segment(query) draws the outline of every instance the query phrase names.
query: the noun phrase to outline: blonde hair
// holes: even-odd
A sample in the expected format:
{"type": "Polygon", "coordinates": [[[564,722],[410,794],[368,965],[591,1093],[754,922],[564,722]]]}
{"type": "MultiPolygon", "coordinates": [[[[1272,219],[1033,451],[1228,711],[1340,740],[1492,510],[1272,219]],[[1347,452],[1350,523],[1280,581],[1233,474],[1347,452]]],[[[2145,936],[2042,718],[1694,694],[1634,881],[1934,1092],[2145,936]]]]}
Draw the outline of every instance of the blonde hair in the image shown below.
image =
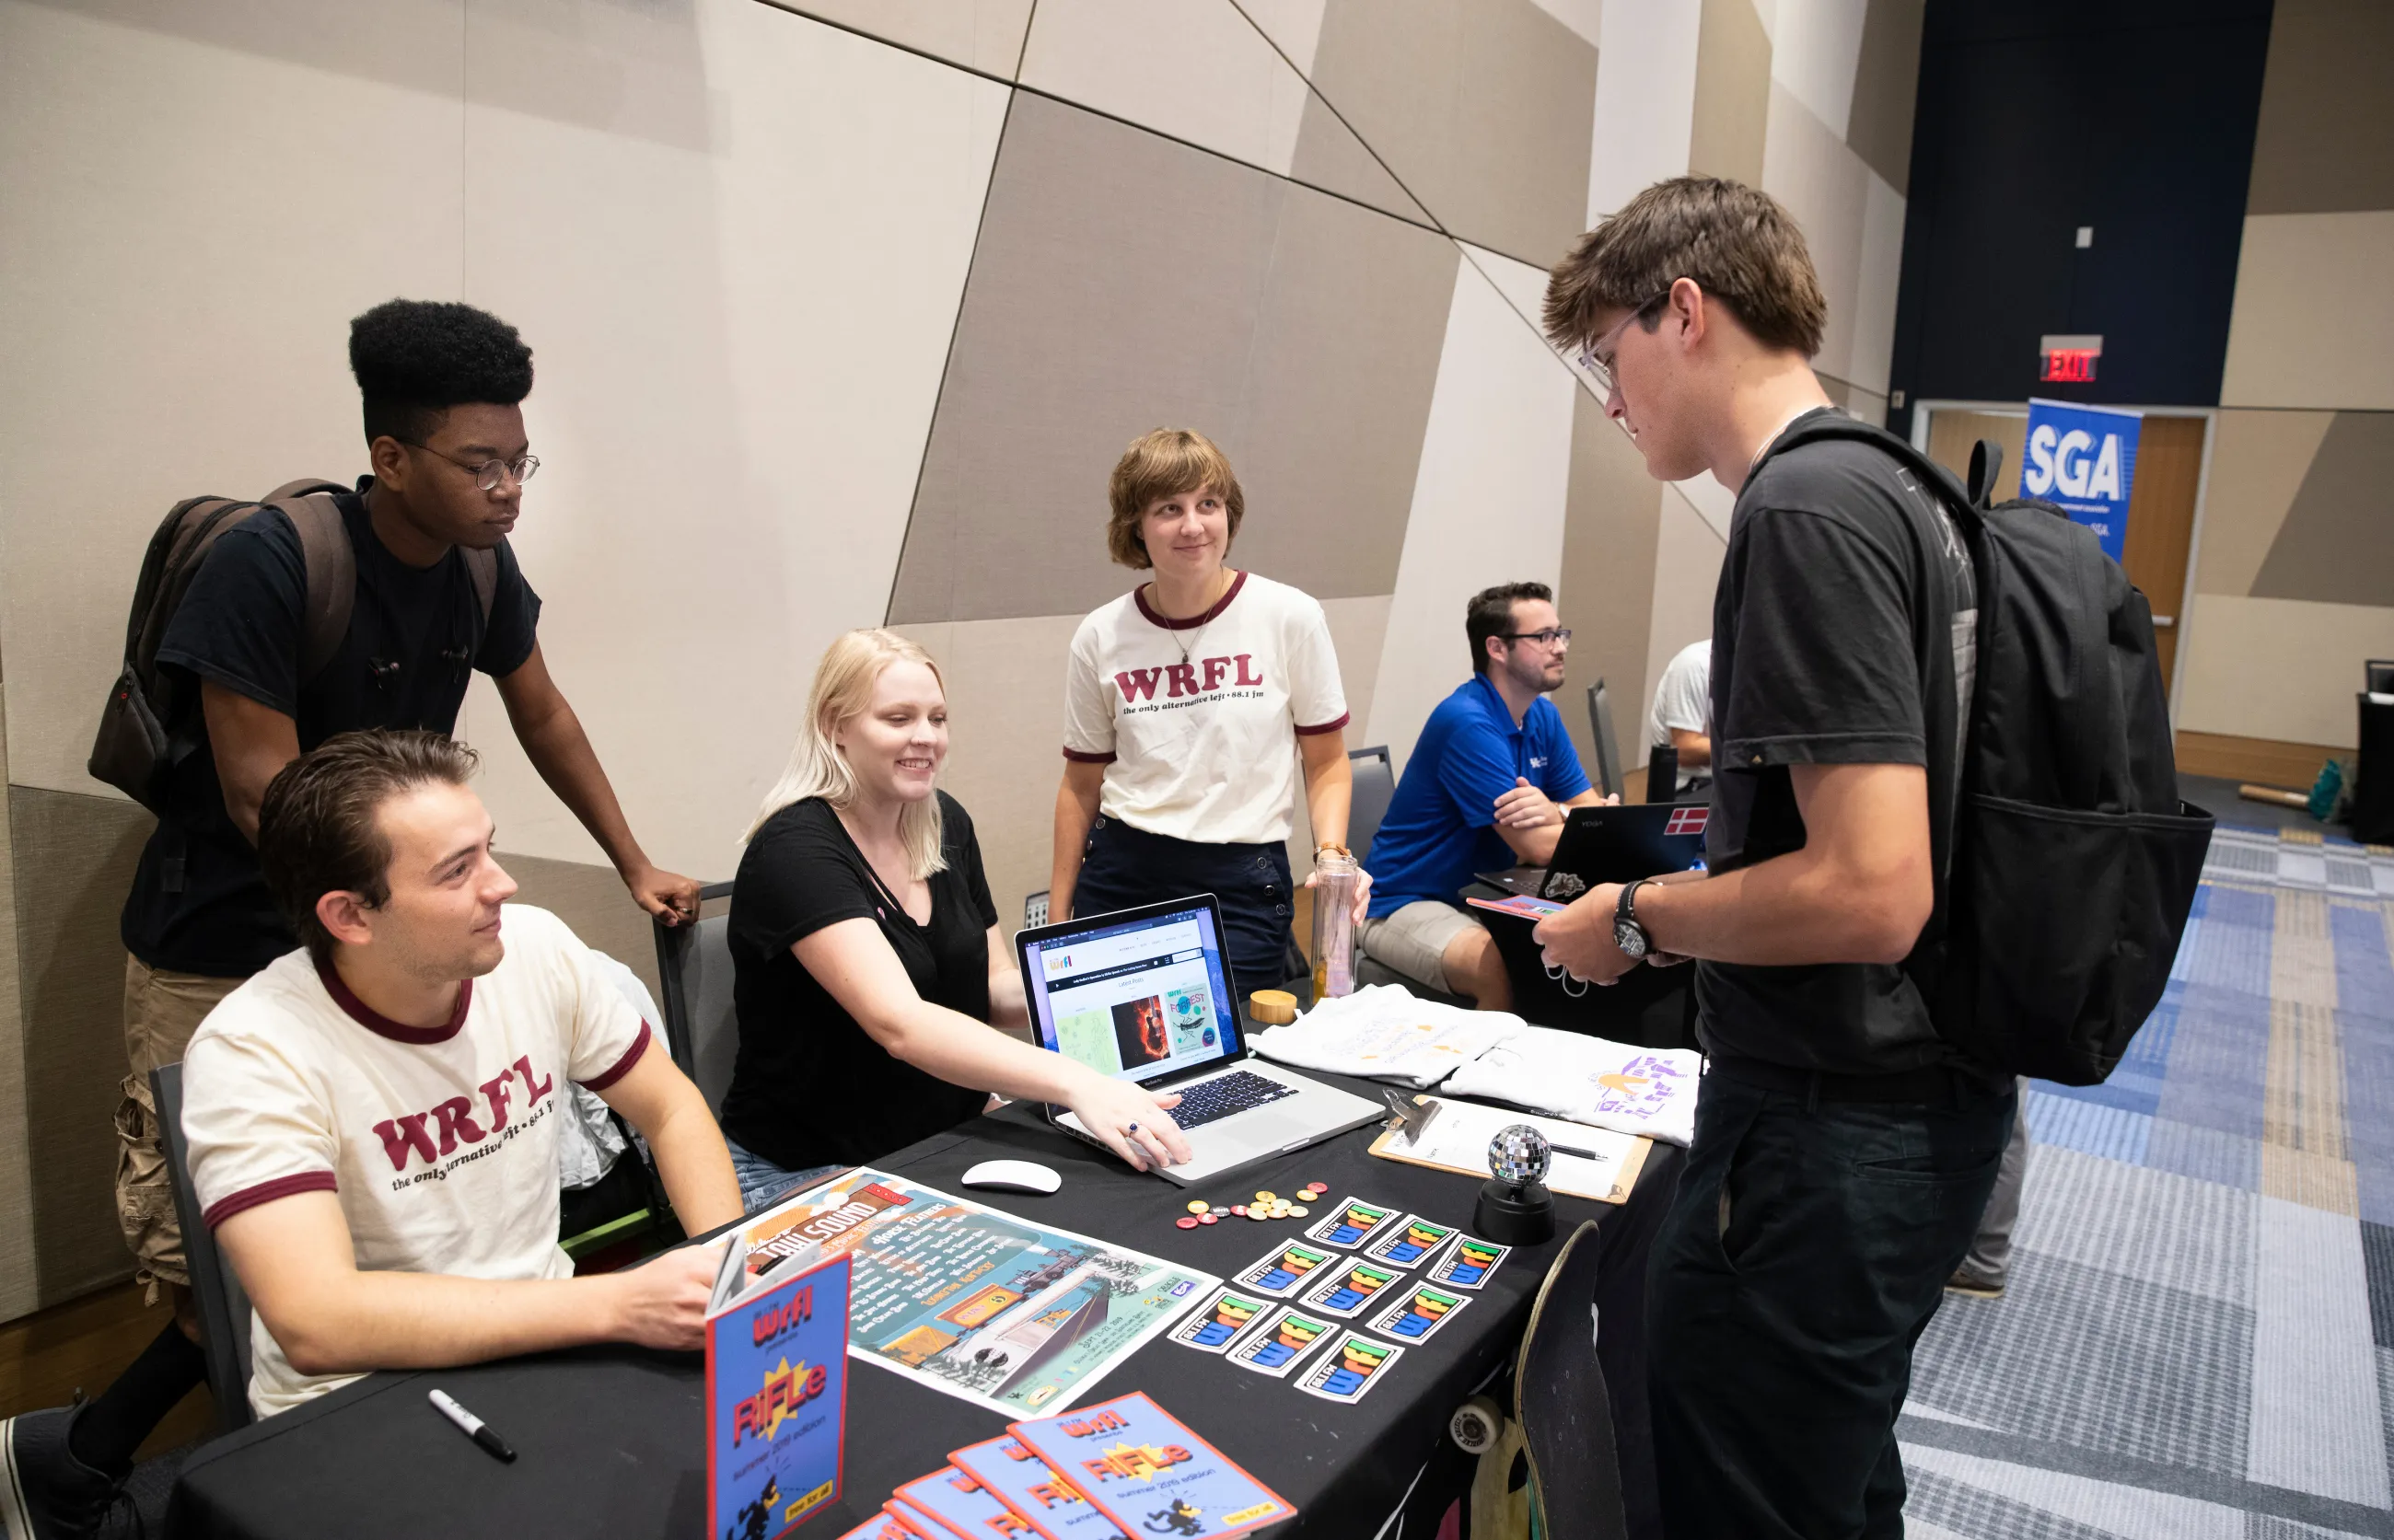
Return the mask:
{"type": "MultiPolygon", "coordinates": [[[[744,845],[777,813],[801,800],[819,796],[836,811],[853,803],[859,789],[855,773],[834,740],[838,726],[867,711],[879,678],[894,663],[918,663],[929,670],[944,695],[944,681],[935,661],[920,645],[891,631],[875,628],[848,631],[827,648],[817,667],[807,714],[782,776],[765,797],[756,816],[741,840],[744,845]]],[[[901,810],[899,829],[910,872],[918,881],[944,869],[940,802],[936,793],[901,810]]]]}
{"type": "Polygon", "coordinates": [[[1244,514],[1243,491],[1225,455],[1210,439],[1192,430],[1157,428],[1131,442],[1110,476],[1108,542],[1110,555],[1117,564],[1141,570],[1152,567],[1140,527],[1144,510],[1159,499],[1183,495],[1209,486],[1223,502],[1228,520],[1227,541],[1234,541],[1244,514]]]}

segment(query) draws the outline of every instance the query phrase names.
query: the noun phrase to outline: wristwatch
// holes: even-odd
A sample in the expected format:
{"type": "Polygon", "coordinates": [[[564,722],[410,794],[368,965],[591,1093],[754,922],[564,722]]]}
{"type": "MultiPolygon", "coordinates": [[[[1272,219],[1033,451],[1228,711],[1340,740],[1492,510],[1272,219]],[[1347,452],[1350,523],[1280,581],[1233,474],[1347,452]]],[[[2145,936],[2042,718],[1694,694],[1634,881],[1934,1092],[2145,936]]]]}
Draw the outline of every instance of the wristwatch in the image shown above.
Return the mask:
{"type": "Polygon", "coordinates": [[[1635,959],[1644,959],[1652,949],[1651,938],[1635,915],[1634,896],[1638,888],[1651,880],[1641,879],[1626,883],[1621,890],[1617,900],[1613,926],[1615,946],[1626,956],[1635,959]]]}

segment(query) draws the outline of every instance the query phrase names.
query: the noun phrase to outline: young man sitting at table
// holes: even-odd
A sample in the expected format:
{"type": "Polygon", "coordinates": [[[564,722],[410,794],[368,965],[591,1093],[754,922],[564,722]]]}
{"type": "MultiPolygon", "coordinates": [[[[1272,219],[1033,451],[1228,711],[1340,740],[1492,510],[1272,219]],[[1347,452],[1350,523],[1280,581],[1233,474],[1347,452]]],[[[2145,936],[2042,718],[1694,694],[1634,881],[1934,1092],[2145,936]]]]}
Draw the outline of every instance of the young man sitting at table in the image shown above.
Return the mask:
{"type": "Polygon", "coordinates": [[[252,1404],[262,1416],[287,1409],[375,1369],[445,1367],[586,1342],[696,1349],[718,1255],[715,1247],[677,1249],[632,1271],[578,1278],[559,1245],[558,1106],[568,1079],[594,1090],[648,1140],[677,1212],[693,1234],[739,1218],[742,1200],[724,1142],[701,1097],[570,930],[546,910],[506,904],[518,887],[493,858],[493,823],[467,782],[477,763],[473,750],[434,733],[375,731],[339,735],[283,768],[264,793],[257,846],[267,882],[305,943],[242,985],[197,1029],[184,1061],[184,1130],[204,1220],[235,1266],[264,1328],[253,1336],[252,1404]]]}
{"type": "Polygon", "coordinates": [[[1475,672],[1432,711],[1369,849],[1375,886],[1359,939],[1365,953],[1398,973],[1437,990],[1470,998],[1480,1010],[1508,1010],[1513,997],[1504,961],[1484,924],[1454,900],[1475,873],[1519,865],[1544,866],[1552,858],[1569,808],[1607,801],[1591,788],[1550,696],[1563,685],[1570,637],[1546,584],[1527,581],[1491,587],[1476,594],[1467,607],[1466,631],[1475,672]]]}

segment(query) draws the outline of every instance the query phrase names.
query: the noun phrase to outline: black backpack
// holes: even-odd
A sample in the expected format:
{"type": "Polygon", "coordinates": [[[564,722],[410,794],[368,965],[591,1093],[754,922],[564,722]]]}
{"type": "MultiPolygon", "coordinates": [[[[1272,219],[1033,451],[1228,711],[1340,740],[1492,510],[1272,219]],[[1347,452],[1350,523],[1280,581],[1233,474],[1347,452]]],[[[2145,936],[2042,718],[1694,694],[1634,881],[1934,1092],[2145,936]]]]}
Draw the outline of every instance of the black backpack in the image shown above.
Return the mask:
{"type": "MultiPolygon", "coordinates": [[[[86,768],[92,777],[117,788],[152,812],[161,812],[168,772],[199,744],[196,693],[157,665],[157,652],[175,611],[217,539],[270,506],[283,513],[298,533],[305,563],[306,589],[300,679],[312,680],[332,660],[347,633],[355,598],[356,559],[335,495],[349,489],[337,483],[305,477],[278,488],[258,502],[204,496],[177,503],[163,519],[149,544],[130,610],[122,671],[104,705],[86,768]]],[[[467,550],[464,553],[486,624],[494,602],[497,570],[494,553],[467,550]]]]}
{"type": "Polygon", "coordinates": [[[2103,1081],[2163,996],[2194,899],[2215,820],[2178,798],[2171,730],[2148,601],[2088,530],[2050,502],[2022,498],[1988,507],[2001,447],[1982,442],[1974,452],[1970,489],[1901,437],[1838,414],[1823,414],[1786,434],[1772,452],[1820,439],[1856,439],[1880,447],[1944,500],[1971,554],[1978,594],[1976,680],[1942,867],[1943,928],[1908,964],[1941,1036],[1980,1064],[2074,1086],[2103,1081]]]}

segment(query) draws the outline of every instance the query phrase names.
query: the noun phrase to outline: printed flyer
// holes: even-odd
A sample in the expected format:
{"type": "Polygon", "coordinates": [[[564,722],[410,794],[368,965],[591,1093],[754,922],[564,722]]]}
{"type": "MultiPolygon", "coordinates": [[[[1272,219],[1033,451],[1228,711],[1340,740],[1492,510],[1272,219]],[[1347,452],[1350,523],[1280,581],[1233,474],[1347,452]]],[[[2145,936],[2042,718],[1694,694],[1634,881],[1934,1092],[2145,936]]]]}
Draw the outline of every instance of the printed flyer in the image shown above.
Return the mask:
{"type": "Polygon", "coordinates": [[[787,1532],[837,1496],[844,1452],[846,1363],[843,1348],[848,1336],[850,1262],[839,1256],[757,1290],[707,1319],[705,1343],[709,1533],[748,1540],[770,1540],[787,1532]]]}
{"type": "Polygon", "coordinates": [[[1048,1229],[888,1173],[859,1168],[754,1218],[739,1233],[748,1277],[762,1277],[781,1258],[810,1256],[812,1247],[853,1261],[848,1323],[849,1354],[1012,1417],[1040,1415],[1067,1407],[1114,1365],[1169,1327],[1220,1281],[1208,1274],[1072,1233],[1048,1229]]]}
{"type": "Polygon", "coordinates": [[[1012,1435],[1072,1483],[1125,1533],[1170,1535],[1182,1540],[1218,1540],[1280,1522],[1298,1511],[1139,1391],[1072,1415],[1013,1424],[1012,1435]]]}

